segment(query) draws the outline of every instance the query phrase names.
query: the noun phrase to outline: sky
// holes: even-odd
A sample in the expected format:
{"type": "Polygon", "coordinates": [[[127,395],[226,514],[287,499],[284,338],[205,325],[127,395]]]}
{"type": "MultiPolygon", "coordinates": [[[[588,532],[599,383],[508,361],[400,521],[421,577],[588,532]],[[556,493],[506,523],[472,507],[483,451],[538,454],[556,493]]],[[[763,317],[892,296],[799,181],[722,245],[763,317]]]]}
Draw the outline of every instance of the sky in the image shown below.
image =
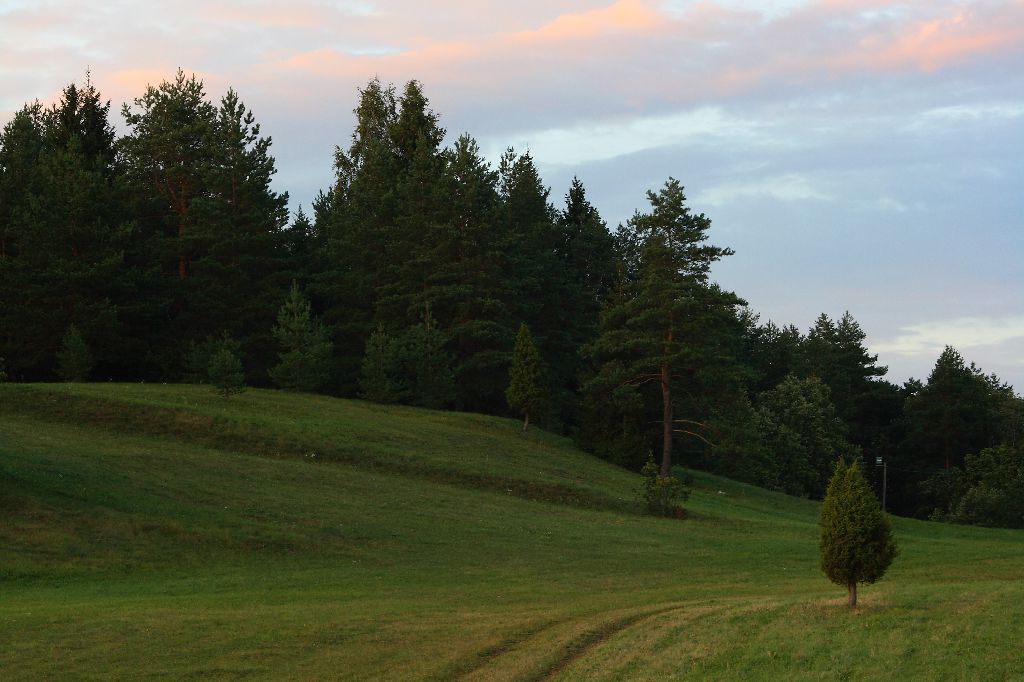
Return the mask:
{"type": "Polygon", "coordinates": [[[822,312],[835,319],[848,310],[867,333],[866,343],[896,383],[927,376],[945,345],[1024,392],[1024,0],[895,2],[883,0],[617,0],[392,0],[202,0],[144,3],[126,1],[0,0],[0,126],[27,101],[53,102],[67,82],[83,82],[86,69],[114,111],[181,70],[202,78],[213,101],[233,86],[273,140],[277,191],[289,191],[293,211],[331,183],[333,149],[349,143],[358,88],[375,76],[399,86],[417,78],[452,140],[468,131],[494,162],[507,147],[532,154],[558,206],[574,176],[581,178],[593,203],[612,227],[647,207],[645,193],[674,176],[684,184],[691,209],[712,218],[711,241],[737,252],[715,266],[713,279],[744,297],[763,320],[807,329],[822,312]]]}

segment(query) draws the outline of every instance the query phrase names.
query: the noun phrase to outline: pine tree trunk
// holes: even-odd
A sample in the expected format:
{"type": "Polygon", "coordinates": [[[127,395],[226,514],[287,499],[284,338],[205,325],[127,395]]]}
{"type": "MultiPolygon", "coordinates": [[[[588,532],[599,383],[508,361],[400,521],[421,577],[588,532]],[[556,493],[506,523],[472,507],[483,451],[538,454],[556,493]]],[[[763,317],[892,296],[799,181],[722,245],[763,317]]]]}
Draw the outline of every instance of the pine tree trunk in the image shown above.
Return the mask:
{"type": "Polygon", "coordinates": [[[857,585],[856,581],[853,581],[848,584],[848,603],[851,608],[856,608],[857,604],[857,585]]]}
{"type": "Polygon", "coordinates": [[[669,367],[667,362],[663,362],[660,375],[663,404],[663,451],[659,475],[666,477],[671,475],[672,447],[672,434],[673,418],[670,383],[669,367]]]}
{"type": "Polygon", "coordinates": [[[529,415],[528,413],[524,413],[524,422],[522,431],[527,432],[529,424],[529,415]]]}

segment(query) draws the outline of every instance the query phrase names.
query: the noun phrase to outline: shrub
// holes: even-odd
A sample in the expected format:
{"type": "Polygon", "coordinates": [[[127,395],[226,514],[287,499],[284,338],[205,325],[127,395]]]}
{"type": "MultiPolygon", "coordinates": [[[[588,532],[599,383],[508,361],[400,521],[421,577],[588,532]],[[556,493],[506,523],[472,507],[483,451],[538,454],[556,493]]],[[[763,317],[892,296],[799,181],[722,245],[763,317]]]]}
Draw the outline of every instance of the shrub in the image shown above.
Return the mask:
{"type": "Polygon", "coordinates": [[[654,515],[669,517],[682,517],[682,510],[680,504],[689,498],[689,490],[684,483],[674,476],[661,476],[653,458],[649,456],[648,460],[641,471],[643,478],[640,492],[643,503],[647,512],[654,515]]]}

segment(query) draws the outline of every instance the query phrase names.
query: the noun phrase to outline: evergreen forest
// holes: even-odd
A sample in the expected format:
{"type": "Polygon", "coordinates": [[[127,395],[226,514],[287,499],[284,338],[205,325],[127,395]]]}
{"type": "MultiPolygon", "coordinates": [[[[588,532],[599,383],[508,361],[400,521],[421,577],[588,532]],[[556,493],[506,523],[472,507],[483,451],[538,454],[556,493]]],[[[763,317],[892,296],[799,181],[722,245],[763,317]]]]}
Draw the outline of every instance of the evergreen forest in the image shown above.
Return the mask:
{"type": "Polygon", "coordinates": [[[947,346],[926,378],[895,385],[865,345],[865,332],[851,314],[822,313],[808,330],[758,317],[738,293],[725,290],[711,279],[713,265],[733,252],[714,241],[711,218],[689,207],[681,181],[671,178],[636,202],[645,206],[621,226],[607,226],[578,178],[564,197],[551,197],[531,155],[509,148],[494,167],[468,133],[451,140],[417,80],[398,87],[373,79],[359,90],[352,136],[334,150],[334,173],[310,207],[290,213],[287,194],[274,191],[272,142],[235,91],[212,98],[201,81],[180,72],[121,108],[123,136],[116,132],[111,104],[91,81],[68,85],[54,105],[26,104],[0,132],[0,381],[82,381],[211,384],[227,398],[247,385],[509,417],[570,436],[586,451],[637,472],[651,459],[664,477],[678,464],[801,497],[822,498],[837,459],[859,460],[871,484],[893,514],[991,526],[1024,527],[1024,402],[1012,387],[947,346]]]}

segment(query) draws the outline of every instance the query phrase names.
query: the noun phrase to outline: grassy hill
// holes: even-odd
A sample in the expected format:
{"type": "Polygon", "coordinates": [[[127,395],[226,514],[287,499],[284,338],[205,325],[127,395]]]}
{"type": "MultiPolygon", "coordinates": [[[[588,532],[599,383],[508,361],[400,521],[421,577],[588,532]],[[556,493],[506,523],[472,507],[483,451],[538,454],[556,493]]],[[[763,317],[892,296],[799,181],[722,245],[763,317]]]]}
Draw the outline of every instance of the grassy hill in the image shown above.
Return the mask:
{"type": "Polygon", "coordinates": [[[168,385],[0,385],[0,679],[580,679],[1011,679],[1024,675],[1024,533],[896,520],[902,553],[882,583],[862,589],[860,611],[845,609],[845,591],[828,583],[817,569],[817,505],[698,473],[687,521],[645,518],[635,502],[638,477],[589,457],[561,438],[535,430],[523,435],[515,421],[254,390],[225,401],[203,387],[168,385]]]}

